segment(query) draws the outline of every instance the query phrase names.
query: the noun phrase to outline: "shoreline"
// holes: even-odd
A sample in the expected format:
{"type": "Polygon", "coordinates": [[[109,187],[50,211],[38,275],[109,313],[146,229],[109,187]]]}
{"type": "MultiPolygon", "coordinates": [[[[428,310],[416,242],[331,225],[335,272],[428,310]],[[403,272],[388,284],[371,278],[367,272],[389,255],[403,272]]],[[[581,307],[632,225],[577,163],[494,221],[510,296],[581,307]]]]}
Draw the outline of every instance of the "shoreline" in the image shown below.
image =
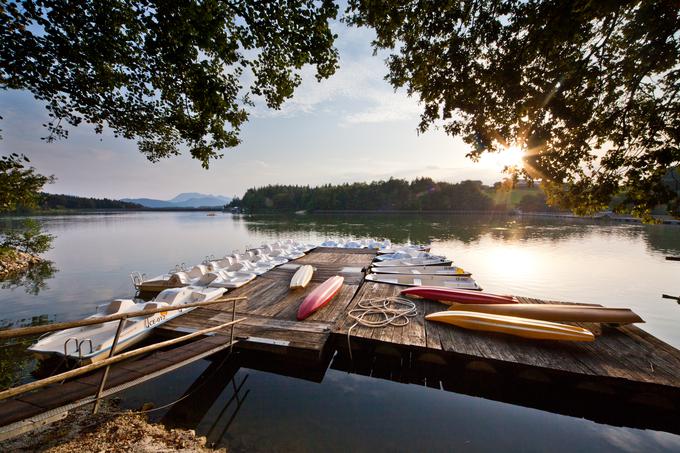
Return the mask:
{"type": "Polygon", "coordinates": [[[53,453],[65,453],[89,451],[108,452],[136,452],[149,453],[161,451],[168,452],[174,451],[189,453],[226,453],[226,449],[216,449],[206,446],[207,441],[206,437],[196,435],[194,430],[165,428],[162,424],[150,423],[145,414],[120,409],[118,399],[102,400],[99,412],[95,416],[91,413],[92,405],[86,405],[70,411],[65,418],[0,442],[0,450],[20,452],[42,451],[53,453]]]}
{"type": "Polygon", "coordinates": [[[12,275],[21,273],[33,266],[44,262],[44,259],[39,256],[17,250],[7,249],[9,250],[0,250],[0,280],[4,279],[12,275]]]}

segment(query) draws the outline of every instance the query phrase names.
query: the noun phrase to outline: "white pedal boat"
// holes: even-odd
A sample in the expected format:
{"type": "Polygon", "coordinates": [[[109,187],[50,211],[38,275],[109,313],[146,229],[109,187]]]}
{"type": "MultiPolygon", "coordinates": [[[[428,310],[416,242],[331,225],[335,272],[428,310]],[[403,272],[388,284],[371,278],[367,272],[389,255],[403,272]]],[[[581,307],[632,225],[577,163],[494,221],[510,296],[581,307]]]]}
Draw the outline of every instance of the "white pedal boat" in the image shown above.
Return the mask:
{"type": "MultiPolygon", "coordinates": [[[[93,363],[108,358],[119,322],[115,321],[68,329],[52,333],[40,339],[27,349],[40,358],[48,358],[54,356],[65,356],[83,363],[93,363]]],[[[217,299],[227,291],[223,288],[182,287],[166,289],[156,296],[153,301],[140,303],[125,299],[117,299],[98,308],[97,313],[87,319],[143,310],[174,306],[217,299]]],[[[193,309],[186,308],[126,319],[116,347],[117,353],[136,344],[148,337],[154,328],[193,309]]]]}
{"type": "Polygon", "coordinates": [[[481,291],[481,288],[472,277],[464,276],[414,275],[392,274],[368,274],[364,278],[369,281],[405,286],[434,286],[458,289],[481,291]]]}
{"type": "Polygon", "coordinates": [[[138,271],[131,274],[134,287],[141,292],[157,292],[169,288],[173,288],[186,286],[190,286],[206,273],[210,270],[205,264],[199,264],[188,270],[183,270],[184,266],[177,266],[175,270],[169,272],[152,278],[147,279],[145,274],[140,274],[138,271]]]}
{"type": "Polygon", "coordinates": [[[253,273],[239,271],[235,271],[215,270],[217,271],[208,272],[195,282],[195,286],[215,288],[238,288],[251,281],[257,277],[257,275],[253,273]]]}
{"type": "Polygon", "coordinates": [[[434,265],[430,266],[409,266],[375,267],[371,267],[371,272],[378,274],[395,274],[418,275],[442,275],[465,276],[471,276],[471,273],[467,272],[462,268],[450,265],[443,266],[434,265]]]}

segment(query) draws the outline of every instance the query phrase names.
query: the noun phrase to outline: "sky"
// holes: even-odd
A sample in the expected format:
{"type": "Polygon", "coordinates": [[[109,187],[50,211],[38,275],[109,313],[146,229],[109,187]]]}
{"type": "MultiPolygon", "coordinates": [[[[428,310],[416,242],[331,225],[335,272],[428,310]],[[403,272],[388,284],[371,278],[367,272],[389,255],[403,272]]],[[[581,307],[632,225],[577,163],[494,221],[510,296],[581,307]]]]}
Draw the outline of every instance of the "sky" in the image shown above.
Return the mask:
{"type": "Polygon", "coordinates": [[[481,180],[489,185],[503,178],[502,165],[492,159],[475,163],[464,156],[470,149],[460,138],[447,136],[442,130],[431,130],[423,134],[416,133],[422,108],[416,98],[408,97],[404,90],[395,91],[384,78],[387,73],[384,53],[374,56],[370,43],[374,35],[372,30],[351,28],[337,21],[333,26],[337,36],[340,69],[329,79],[317,83],[312,67],[303,69],[303,83],[279,111],[268,110],[260,101],[250,112],[250,119],[241,132],[242,143],[238,147],[224,150],[224,157],[211,163],[209,170],[203,169],[198,161],[187,155],[165,159],[157,163],[150,162],[136,149],[136,142],[114,137],[107,131],[99,136],[88,124],[69,128],[69,139],[48,143],[40,139],[48,134],[42,125],[48,121],[46,109],[27,92],[8,90],[0,92],[1,131],[0,154],[14,152],[26,154],[40,173],[56,175],[56,182],[46,187],[46,192],[118,199],[143,197],[169,199],[182,192],[192,192],[239,197],[249,188],[278,183],[309,185],[380,180],[392,177],[411,180],[422,175],[439,181],[458,182],[466,179],[481,180]]]}

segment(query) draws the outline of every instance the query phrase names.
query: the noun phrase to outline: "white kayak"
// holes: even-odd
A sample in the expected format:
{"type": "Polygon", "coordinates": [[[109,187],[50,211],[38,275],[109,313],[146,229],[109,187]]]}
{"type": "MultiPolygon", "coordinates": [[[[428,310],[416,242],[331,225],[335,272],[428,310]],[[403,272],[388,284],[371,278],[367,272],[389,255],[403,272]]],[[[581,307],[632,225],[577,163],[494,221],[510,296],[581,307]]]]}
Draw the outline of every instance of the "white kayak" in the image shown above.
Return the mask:
{"type": "Polygon", "coordinates": [[[428,275],[381,274],[368,274],[364,278],[369,281],[405,286],[433,286],[458,289],[481,291],[482,288],[477,284],[475,280],[468,276],[450,276],[428,275]]]}
{"type": "Polygon", "coordinates": [[[290,285],[290,289],[301,289],[306,287],[310,282],[314,272],[314,268],[310,265],[304,265],[300,266],[291,279],[290,285]]]}
{"type": "Polygon", "coordinates": [[[435,258],[419,258],[397,259],[372,262],[372,267],[376,268],[389,267],[398,267],[429,266],[434,266],[451,265],[453,261],[443,257],[437,257],[435,258]]]}
{"type": "Polygon", "coordinates": [[[467,276],[471,276],[471,273],[467,272],[462,268],[450,265],[440,266],[432,265],[434,266],[408,266],[374,267],[370,268],[371,272],[379,274],[395,274],[418,275],[446,275],[467,276]]]}
{"type": "MultiPolygon", "coordinates": [[[[40,358],[47,358],[53,356],[65,356],[83,363],[92,363],[108,358],[119,320],[68,329],[52,333],[40,339],[27,349],[40,358]]],[[[223,288],[182,287],[166,289],[160,293],[150,302],[137,303],[128,299],[117,299],[105,305],[98,307],[97,313],[87,319],[119,314],[179,305],[217,299],[227,291],[223,288]]],[[[136,344],[148,337],[154,328],[193,309],[186,308],[126,319],[115,350],[119,352],[136,344]]]]}

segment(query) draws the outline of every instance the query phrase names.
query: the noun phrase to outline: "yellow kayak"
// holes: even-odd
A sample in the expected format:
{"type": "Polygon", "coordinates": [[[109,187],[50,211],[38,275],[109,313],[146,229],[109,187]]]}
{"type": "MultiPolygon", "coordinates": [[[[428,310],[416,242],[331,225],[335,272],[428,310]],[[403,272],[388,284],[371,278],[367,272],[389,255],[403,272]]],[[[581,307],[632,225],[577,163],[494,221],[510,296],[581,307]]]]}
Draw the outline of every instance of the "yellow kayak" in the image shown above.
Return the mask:
{"type": "Polygon", "coordinates": [[[424,319],[450,324],[467,329],[484,331],[497,332],[533,339],[574,341],[591,342],[595,340],[592,332],[580,327],[552,322],[529,319],[512,316],[499,315],[486,313],[463,311],[443,311],[427,315],[424,319]]]}
{"type": "Polygon", "coordinates": [[[290,289],[298,289],[305,288],[311,280],[313,275],[314,269],[311,265],[302,265],[295,273],[292,278],[290,284],[290,289]]]}
{"type": "Polygon", "coordinates": [[[621,325],[644,322],[639,316],[629,309],[625,308],[610,308],[594,306],[561,304],[521,304],[458,304],[449,306],[449,310],[483,313],[533,319],[537,320],[557,322],[591,322],[621,325]]]}

